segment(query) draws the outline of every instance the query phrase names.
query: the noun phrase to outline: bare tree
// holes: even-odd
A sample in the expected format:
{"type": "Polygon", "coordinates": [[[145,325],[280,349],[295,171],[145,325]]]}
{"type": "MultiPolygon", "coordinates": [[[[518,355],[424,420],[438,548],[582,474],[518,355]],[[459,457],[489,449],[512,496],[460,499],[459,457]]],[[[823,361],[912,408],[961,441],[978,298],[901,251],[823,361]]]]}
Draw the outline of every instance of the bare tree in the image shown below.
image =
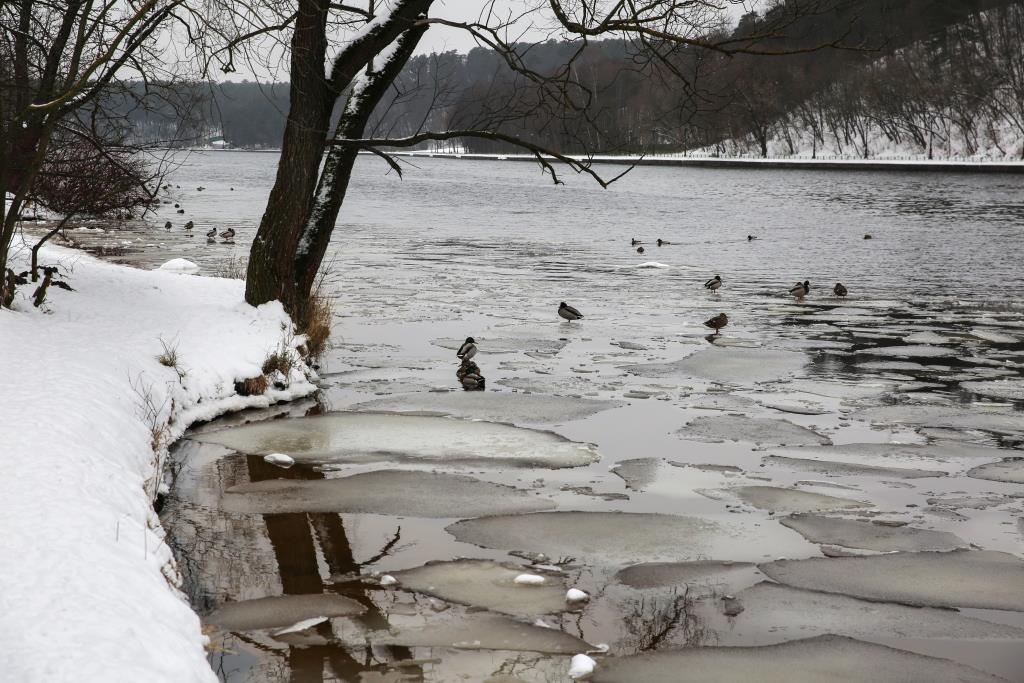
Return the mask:
{"type": "MultiPolygon", "coordinates": [[[[91,169],[77,164],[98,158],[105,173],[118,167],[120,180],[131,178],[142,188],[149,176],[125,157],[122,134],[104,108],[104,98],[116,91],[129,91],[127,80],[171,79],[166,51],[159,41],[161,32],[184,0],[20,0],[0,3],[0,197],[4,198],[0,238],[0,272],[6,269],[19,217],[27,204],[42,197],[48,184],[52,191],[55,175],[80,177],[91,169]],[[58,146],[70,147],[75,153],[55,152],[58,146]]],[[[122,209],[130,211],[140,205],[132,199],[122,209]]]]}

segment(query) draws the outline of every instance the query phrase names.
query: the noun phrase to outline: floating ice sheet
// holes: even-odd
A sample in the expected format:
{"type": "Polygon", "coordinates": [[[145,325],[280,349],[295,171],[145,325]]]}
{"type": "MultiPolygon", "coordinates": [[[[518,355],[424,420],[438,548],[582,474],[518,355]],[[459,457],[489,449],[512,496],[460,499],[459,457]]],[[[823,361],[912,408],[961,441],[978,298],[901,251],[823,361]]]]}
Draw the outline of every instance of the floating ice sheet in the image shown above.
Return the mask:
{"type": "Polygon", "coordinates": [[[808,591],[769,582],[762,582],[737,593],[736,597],[746,609],[736,623],[745,633],[817,635],[832,634],[855,637],[877,638],[881,637],[914,638],[1024,640],[1024,630],[965,616],[953,610],[870,602],[846,596],[808,591]]]}
{"type": "Polygon", "coordinates": [[[1010,554],[991,551],[897,553],[866,557],[816,558],[801,560],[784,560],[760,565],[760,570],[778,582],[801,588],[830,593],[840,593],[864,599],[936,607],[972,607],[1003,610],[1024,611],[1024,561],[1010,554]]]}
{"type": "Polygon", "coordinates": [[[997,683],[1001,679],[946,660],[924,656],[839,636],[821,636],[814,638],[761,647],[705,647],[653,653],[605,661],[590,679],[595,683],[661,683],[684,680],[688,683],[719,683],[723,681],[756,681],[760,683],[820,683],[824,681],[842,681],[846,683],[877,683],[881,681],[900,681],[906,683],[935,683],[939,681],[956,681],[960,683],[997,683]]]}
{"type": "Polygon", "coordinates": [[[336,594],[324,593],[319,594],[287,595],[224,603],[213,612],[204,617],[204,621],[227,631],[240,631],[286,627],[304,620],[317,617],[357,616],[362,614],[367,610],[364,606],[353,600],[336,594]]]}
{"type": "Polygon", "coordinates": [[[1024,415],[978,409],[974,410],[940,406],[910,405],[895,405],[863,409],[851,417],[874,422],[904,424],[959,430],[971,429],[1006,434],[1015,434],[1024,433],[1024,415]]]}
{"type": "Polygon", "coordinates": [[[649,588],[687,585],[728,583],[733,580],[756,574],[755,564],[743,562],[728,562],[705,560],[688,562],[663,562],[639,564],[620,570],[615,576],[619,582],[634,588],[649,588]]]}
{"type": "Polygon", "coordinates": [[[630,365],[625,368],[629,373],[650,377],[697,377],[723,383],[736,383],[743,384],[776,380],[790,377],[799,373],[807,362],[807,357],[803,352],[793,351],[731,347],[708,347],[680,360],[675,362],[630,365]]]}
{"type": "Polygon", "coordinates": [[[835,476],[870,476],[884,478],[910,479],[948,476],[946,472],[937,470],[929,470],[906,468],[883,467],[844,462],[807,459],[772,455],[762,458],[763,462],[790,468],[835,476]]]}
{"type": "MultiPolygon", "coordinates": [[[[560,339],[523,338],[507,337],[494,338],[479,336],[474,339],[481,355],[489,353],[502,354],[524,352],[530,352],[550,354],[556,354],[564,348],[569,341],[560,339]]],[[[442,338],[433,340],[431,343],[439,347],[455,351],[461,347],[465,340],[461,339],[442,338]]]]}
{"type": "Polygon", "coordinates": [[[852,509],[873,507],[872,503],[793,489],[764,486],[743,486],[709,491],[713,498],[720,494],[734,497],[756,507],[777,512],[785,512],[789,513],[852,509]]]}
{"type": "Polygon", "coordinates": [[[785,526],[799,533],[812,542],[882,552],[905,551],[947,551],[966,548],[968,544],[952,533],[909,527],[897,527],[875,524],[871,522],[820,516],[798,514],[778,521],[785,526]]]}
{"type": "Polygon", "coordinates": [[[445,417],[342,412],[316,417],[266,421],[229,429],[193,435],[192,439],[222,445],[244,453],[262,455],[277,452],[287,453],[300,462],[343,462],[408,461],[477,462],[500,461],[507,464],[558,468],[582,466],[598,460],[599,456],[592,446],[573,442],[551,432],[520,428],[498,423],[458,420],[445,417]]]}
{"type": "Polygon", "coordinates": [[[543,575],[544,583],[536,585],[524,585],[515,583],[515,578],[528,569],[524,566],[483,560],[464,559],[444,562],[431,562],[419,567],[394,573],[403,588],[449,601],[483,608],[516,616],[533,616],[564,611],[567,607],[565,595],[566,585],[561,577],[550,574],[543,575]]]}
{"type": "Polygon", "coordinates": [[[609,470],[624,480],[628,489],[633,490],[642,490],[654,482],[657,476],[657,470],[661,461],[656,458],[640,458],[622,461],[609,470]]]}
{"type": "Polygon", "coordinates": [[[898,358],[952,357],[956,355],[955,349],[947,347],[928,345],[896,345],[894,346],[875,347],[857,350],[856,353],[876,356],[898,358]]]}
{"type": "Polygon", "coordinates": [[[973,468],[967,472],[967,476],[978,479],[1020,484],[1024,484],[1024,457],[1008,458],[1000,462],[990,463],[973,468]]]}
{"type": "Polygon", "coordinates": [[[989,397],[1014,401],[1024,401],[1024,378],[1010,378],[986,381],[969,381],[961,382],[960,387],[975,394],[989,397]]]}
{"type": "Polygon", "coordinates": [[[485,614],[454,614],[447,612],[431,617],[423,624],[396,626],[393,622],[389,631],[371,631],[343,630],[338,634],[340,642],[355,647],[364,647],[368,641],[376,646],[397,645],[412,647],[433,647],[465,649],[522,651],[569,655],[593,649],[585,641],[557,629],[531,625],[502,616],[485,614]]]}
{"type": "Polygon", "coordinates": [[[893,459],[926,459],[937,460],[986,458],[991,459],[1012,453],[1012,451],[968,443],[944,441],[925,444],[871,443],[856,443],[836,445],[824,447],[789,448],[779,451],[795,457],[813,456],[828,459],[835,457],[873,458],[878,460],[893,459]]]}
{"type": "Polygon", "coordinates": [[[697,557],[720,531],[717,524],[703,519],[651,513],[593,512],[570,511],[519,515],[495,516],[461,521],[446,528],[457,540],[485,547],[541,552],[551,557],[584,557],[592,561],[610,564],[623,564],[641,561],[671,561],[697,557]]]}
{"type": "Polygon", "coordinates": [[[743,441],[762,444],[801,446],[808,445],[825,445],[831,443],[828,438],[811,430],[783,419],[762,418],[728,415],[716,415],[697,417],[675,433],[685,438],[718,441],[724,440],[743,441]]]}
{"type": "Polygon", "coordinates": [[[362,513],[420,517],[445,518],[546,510],[556,507],[553,502],[521,489],[489,482],[462,475],[399,470],[379,470],[341,478],[312,480],[274,479],[238,485],[227,489],[223,497],[223,508],[229,512],[254,513],[332,512],[339,513],[362,513]]]}
{"type": "Polygon", "coordinates": [[[623,405],[617,402],[611,401],[504,392],[459,392],[440,394],[395,396],[354,405],[355,410],[438,413],[463,418],[469,418],[521,424],[543,424],[567,422],[588,417],[599,412],[623,405]]]}

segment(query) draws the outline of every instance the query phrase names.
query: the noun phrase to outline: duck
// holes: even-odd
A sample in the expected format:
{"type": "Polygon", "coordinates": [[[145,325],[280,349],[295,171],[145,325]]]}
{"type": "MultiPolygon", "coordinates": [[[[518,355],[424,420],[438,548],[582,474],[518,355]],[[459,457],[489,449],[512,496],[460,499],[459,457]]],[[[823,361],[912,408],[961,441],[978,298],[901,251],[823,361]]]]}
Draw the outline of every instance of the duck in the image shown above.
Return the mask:
{"type": "Polygon", "coordinates": [[[749,241],[753,241],[758,239],[758,237],[754,235],[748,234],[747,239],[749,241]]]}
{"type": "Polygon", "coordinates": [[[643,254],[645,251],[644,247],[640,246],[636,250],[638,254],[643,254]]]}
{"type": "Polygon", "coordinates": [[[834,287],[833,291],[836,296],[843,297],[847,296],[848,292],[847,288],[841,283],[837,282],[834,287]]]}
{"type": "Polygon", "coordinates": [[[179,214],[183,214],[185,213],[184,209],[179,209],[181,208],[177,209],[177,213],[179,214]]]}
{"type": "Polygon", "coordinates": [[[180,204],[178,203],[174,203],[174,207],[175,209],[180,208],[180,204]]]}
{"type": "Polygon", "coordinates": [[[457,378],[465,390],[483,390],[485,387],[485,379],[482,375],[479,367],[475,362],[465,357],[456,372],[457,378]]]}
{"type": "Polygon", "coordinates": [[[234,238],[235,234],[235,230],[232,228],[228,228],[227,230],[223,231],[218,235],[225,240],[230,240],[234,238]]]}
{"type": "Polygon", "coordinates": [[[802,283],[799,282],[788,290],[796,299],[802,299],[810,290],[810,282],[806,280],[802,283]]]}
{"type": "Polygon", "coordinates": [[[578,320],[584,318],[583,314],[575,308],[568,305],[563,301],[560,304],[558,311],[558,315],[568,321],[578,320]]]}
{"type": "Polygon", "coordinates": [[[719,275],[715,275],[713,278],[708,280],[704,285],[704,287],[712,291],[718,290],[722,285],[722,280],[719,275]]]}
{"type": "Polygon", "coordinates": [[[642,241],[639,240],[635,238],[632,238],[631,243],[632,246],[636,246],[642,244],[642,241]]]}
{"type": "Polygon", "coordinates": [[[170,221],[166,221],[164,225],[164,229],[166,230],[170,230],[172,228],[172,224],[170,221]]]}
{"type": "Polygon", "coordinates": [[[657,241],[657,245],[660,247],[664,245],[669,245],[672,243],[671,242],[658,238],[657,241]]]}
{"type": "Polygon", "coordinates": [[[865,234],[863,238],[864,239],[866,240],[873,239],[872,235],[870,234],[865,234]]]}
{"type": "Polygon", "coordinates": [[[216,228],[212,228],[206,233],[206,237],[212,240],[213,239],[217,236],[217,232],[216,228]]]}
{"type": "Polygon", "coordinates": [[[704,322],[703,325],[714,330],[716,335],[719,334],[720,329],[726,327],[728,323],[728,318],[725,313],[721,313],[704,322]]]}
{"type": "Polygon", "coordinates": [[[203,186],[199,186],[195,189],[197,189],[197,191],[204,191],[206,188],[203,186]]]}
{"type": "Polygon", "coordinates": [[[472,337],[467,337],[466,341],[461,345],[456,354],[458,358],[467,361],[473,358],[476,354],[478,349],[475,344],[475,339],[472,337]]]}
{"type": "Polygon", "coordinates": [[[194,222],[190,220],[184,225],[184,229],[187,231],[191,231],[194,227],[194,222]]]}

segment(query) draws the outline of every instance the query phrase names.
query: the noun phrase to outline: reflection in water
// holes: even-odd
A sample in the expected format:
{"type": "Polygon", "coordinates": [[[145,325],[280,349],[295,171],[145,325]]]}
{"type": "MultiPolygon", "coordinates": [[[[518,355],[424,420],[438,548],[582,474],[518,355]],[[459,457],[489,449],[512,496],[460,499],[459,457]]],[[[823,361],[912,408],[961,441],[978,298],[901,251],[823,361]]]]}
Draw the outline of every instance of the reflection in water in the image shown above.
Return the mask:
{"type": "Polygon", "coordinates": [[[643,595],[630,601],[623,609],[624,637],[620,640],[618,650],[632,654],[654,651],[669,645],[697,647],[717,644],[717,635],[715,631],[707,627],[700,611],[703,600],[689,585],[684,585],[681,593],[675,588],[665,595],[643,595]]]}

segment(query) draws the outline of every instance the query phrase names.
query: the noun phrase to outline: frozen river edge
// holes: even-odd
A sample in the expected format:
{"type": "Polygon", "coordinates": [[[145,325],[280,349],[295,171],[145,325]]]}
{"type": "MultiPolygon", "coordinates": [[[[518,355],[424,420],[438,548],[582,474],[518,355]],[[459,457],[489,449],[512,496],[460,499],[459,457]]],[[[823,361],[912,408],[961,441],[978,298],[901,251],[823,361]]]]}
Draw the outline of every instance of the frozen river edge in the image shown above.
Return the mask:
{"type": "MultiPolygon", "coordinates": [[[[58,265],[75,292],[51,288],[43,307],[34,309],[28,299],[32,286],[22,287],[14,311],[0,310],[0,374],[5,380],[0,406],[0,442],[5,443],[5,474],[0,480],[0,575],[5,578],[0,600],[0,665],[10,680],[217,681],[207,661],[200,621],[179,590],[180,576],[153,505],[168,447],[191,425],[230,412],[300,398],[317,391],[315,373],[300,362],[262,395],[242,396],[235,390],[236,381],[261,375],[264,358],[282,348],[292,352],[302,338],[294,336],[291,321],[277,302],[254,308],[243,303],[243,282],[160,270],[147,271],[106,263],[75,251],[53,247],[41,251],[41,264],[58,265]],[[176,355],[173,367],[167,365],[168,348],[176,355]]],[[[15,269],[28,254],[24,248],[15,259],[15,269]]]]}

